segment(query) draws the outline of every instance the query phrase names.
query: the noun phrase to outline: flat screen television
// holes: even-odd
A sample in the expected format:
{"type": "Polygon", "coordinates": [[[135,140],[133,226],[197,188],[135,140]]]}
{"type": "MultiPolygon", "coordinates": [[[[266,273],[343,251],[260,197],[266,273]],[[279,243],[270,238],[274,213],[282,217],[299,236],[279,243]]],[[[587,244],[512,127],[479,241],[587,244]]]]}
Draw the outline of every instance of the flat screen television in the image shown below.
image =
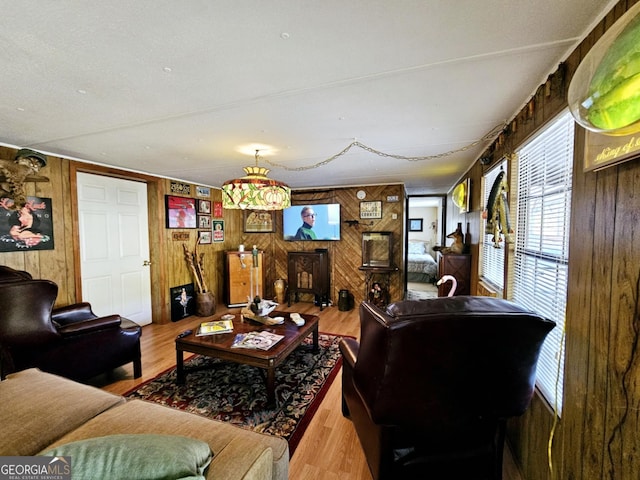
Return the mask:
{"type": "Polygon", "coordinates": [[[326,204],[310,203],[312,204],[293,206],[283,210],[283,225],[284,239],[288,241],[328,241],[340,240],[340,204],[326,204]],[[305,215],[304,219],[301,214],[305,215]]]}

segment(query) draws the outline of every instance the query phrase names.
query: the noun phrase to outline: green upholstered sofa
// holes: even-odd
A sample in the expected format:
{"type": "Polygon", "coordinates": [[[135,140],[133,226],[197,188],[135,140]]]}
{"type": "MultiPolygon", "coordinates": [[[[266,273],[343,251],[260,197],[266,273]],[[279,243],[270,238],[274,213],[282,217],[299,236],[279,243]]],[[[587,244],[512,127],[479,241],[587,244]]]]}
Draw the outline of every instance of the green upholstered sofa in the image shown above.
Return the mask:
{"type": "MultiPolygon", "coordinates": [[[[284,480],[288,478],[289,451],[287,442],[281,438],[262,434],[167,407],[139,400],[128,401],[123,397],[35,369],[29,369],[9,375],[0,385],[0,397],[2,404],[0,411],[0,423],[2,430],[0,437],[0,456],[33,456],[75,442],[98,438],[116,438],[120,435],[139,435],[141,439],[151,434],[158,436],[170,435],[174,438],[187,437],[205,442],[209,445],[213,458],[204,472],[204,479],[284,480]]],[[[170,442],[167,451],[172,449],[170,442]]]]}

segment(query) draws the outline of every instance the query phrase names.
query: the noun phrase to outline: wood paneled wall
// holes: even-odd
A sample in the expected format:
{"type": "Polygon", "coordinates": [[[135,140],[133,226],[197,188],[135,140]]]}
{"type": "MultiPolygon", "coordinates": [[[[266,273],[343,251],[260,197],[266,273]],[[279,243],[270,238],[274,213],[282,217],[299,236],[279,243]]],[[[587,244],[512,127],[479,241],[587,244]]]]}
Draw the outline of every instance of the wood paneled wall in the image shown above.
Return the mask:
{"type": "MultiPolygon", "coordinates": [[[[585,133],[579,126],[576,131],[569,260],[569,281],[566,318],[566,339],[563,413],[556,426],[553,441],[551,463],[546,452],[555,420],[550,407],[536,394],[529,410],[522,417],[509,421],[508,438],[526,480],[546,480],[637,479],[640,468],[640,382],[640,272],[640,158],[597,172],[583,172],[585,133]]],[[[592,46],[612,24],[638,0],[623,0],[601,21],[563,65],[532,96],[533,114],[526,108],[518,114],[506,133],[482,155],[496,162],[515,149],[566,106],[566,92],[576,68],[592,46]]],[[[482,174],[486,167],[477,162],[465,176],[471,177],[471,213],[458,215],[449,197],[447,224],[454,227],[457,222],[470,222],[473,241],[474,263],[477,275],[478,243],[482,209],[480,191],[482,174]]]]}
{"type": "MultiPolygon", "coordinates": [[[[46,167],[40,170],[39,175],[49,178],[49,182],[26,182],[25,187],[27,196],[36,196],[52,199],[52,207],[54,220],[53,231],[55,250],[7,252],[0,252],[0,263],[17,269],[29,271],[35,278],[46,278],[55,281],[59,287],[59,291],[57,305],[64,305],[75,301],[76,279],[74,273],[74,256],[75,246],[72,240],[72,233],[73,229],[69,173],[70,163],[55,157],[49,157],[46,167]]],[[[0,158],[14,161],[17,150],[0,146],[0,158]]]]}
{"type": "MultiPolygon", "coordinates": [[[[277,279],[287,280],[287,252],[311,250],[318,248],[327,248],[329,253],[331,286],[331,300],[337,306],[338,292],[345,288],[353,294],[356,304],[364,299],[364,274],[358,269],[362,262],[361,244],[363,231],[392,231],[394,236],[394,259],[400,270],[391,276],[390,293],[392,300],[401,300],[404,292],[403,261],[403,243],[405,195],[403,185],[391,185],[389,186],[367,186],[355,188],[340,188],[324,190],[301,190],[292,192],[292,205],[300,205],[311,203],[339,203],[341,207],[341,241],[292,242],[283,240],[282,219],[282,212],[275,212],[276,231],[272,233],[243,233],[241,212],[235,212],[230,223],[233,227],[228,235],[233,249],[241,243],[247,246],[256,245],[265,252],[265,261],[268,267],[266,271],[266,295],[271,298],[274,294],[273,285],[277,279]],[[382,219],[361,220],[359,216],[360,201],[356,196],[357,190],[364,190],[366,194],[366,201],[382,201],[382,219]],[[357,220],[362,223],[351,227],[345,220],[357,220]],[[399,201],[387,202],[387,196],[397,196],[399,201]]],[[[304,301],[312,301],[311,296],[303,297],[304,301]]]]}
{"type": "MultiPolygon", "coordinates": [[[[192,251],[197,239],[197,229],[165,229],[165,195],[170,194],[171,180],[49,156],[47,166],[39,173],[49,178],[49,182],[27,183],[27,195],[52,198],[55,250],[0,253],[0,264],[28,271],[36,278],[47,278],[60,286],[56,306],[71,304],[82,299],[79,271],[79,249],[77,245],[76,172],[80,171],[146,182],[148,189],[153,323],[165,323],[170,321],[170,307],[169,288],[193,281],[184,257],[183,242],[192,251]],[[175,240],[173,234],[179,232],[188,234],[187,241],[175,240]]],[[[400,271],[392,275],[390,293],[393,300],[401,299],[404,291],[403,262],[404,189],[402,185],[392,185],[293,192],[294,205],[309,202],[341,203],[341,220],[359,220],[359,201],[356,197],[357,190],[365,190],[368,200],[381,200],[383,204],[383,219],[368,220],[354,227],[341,223],[341,241],[325,242],[287,242],[282,239],[282,212],[275,212],[275,233],[244,233],[242,210],[225,210],[223,214],[225,225],[225,241],[197,247],[205,256],[207,284],[219,303],[225,302],[225,252],[244,244],[249,248],[254,244],[265,252],[266,272],[266,297],[274,297],[273,284],[278,278],[287,279],[287,252],[325,248],[329,250],[332,301],[336,304],[339,290],[348,289],[359,303],[364,297],[364,275],[358,268],[361,264],[361,235],[363,231],[393,231],[395,244],[394,257],[400,271]],[[389,195],[398,197],[398,202],[386,202],[389,195]]],[[[0,158],[14,159],[17,149],[0,146],[0,158]]],[[[221,201],[221,191],[212,187],[210,201],[221,201]]],[[[191,185],[191,197],[195,197],[195,185],[191,185]]]]}

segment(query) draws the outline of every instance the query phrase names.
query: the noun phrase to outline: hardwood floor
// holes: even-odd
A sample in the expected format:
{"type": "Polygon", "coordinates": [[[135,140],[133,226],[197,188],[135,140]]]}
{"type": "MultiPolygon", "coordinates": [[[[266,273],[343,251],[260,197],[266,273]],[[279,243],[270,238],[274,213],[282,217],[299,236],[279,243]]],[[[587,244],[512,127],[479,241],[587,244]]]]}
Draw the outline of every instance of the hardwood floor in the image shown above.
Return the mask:
{"type": "MultiPolygon", "coordinates": [[[[371,475],[354,429],[350,421],[341,415],[341,378],[339,374],[334,381],[315,415],[290,462],[289,478],[293,479],[318,480],[371,480],[371,475]]],[[[117,370],[110,376],[96,379],[96,386],[117,394],[123,394],[145,381],[174,366],[176,362],[174,340],[176,335],[185,330],[194,328],[207,318],[201,317],[189,317],[178,322],[161,325],[154,324],[143,327],[143,333],[141,342],[143,378],[133,380],[132,366],[123,367],[117,370]]],[[[347,312],[340,312],[336,306],[324,308],[322,312],[313,303],[301,302],[288,307],[284,304],[280,310],[320,315],[319,331],[322,332],[359,337],[359,319],[357,307],[347,312]]],[[[505,448],[504,471],[503,480],[522,480],[508,450],[505,448]]],[[[239,308],[229,309],[219,305],[216,312],[217,317],[227,312],[238,313],[239,308]]]]}

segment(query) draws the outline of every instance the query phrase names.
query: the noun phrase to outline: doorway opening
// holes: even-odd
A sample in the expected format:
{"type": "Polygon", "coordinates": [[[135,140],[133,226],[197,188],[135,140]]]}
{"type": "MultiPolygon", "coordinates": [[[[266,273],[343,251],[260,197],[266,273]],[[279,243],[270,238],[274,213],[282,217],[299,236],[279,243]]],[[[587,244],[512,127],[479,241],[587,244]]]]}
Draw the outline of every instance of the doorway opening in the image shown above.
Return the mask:
{"type": "Polygon", "coordinates": [[[117,170],[113,168],[79,162],[71,161],[70,166],[72,215],[74,220],[72,229],[74,241],[73,255],[75,267],[75,299],[80,302],[84,297],[80,249],[81,240],[79,231],[78,186],[78,174],[82,172],[90,174],[140,182],[146,184],[147,190],[147,215],[148,221],[147,228],[149,236],[149,261],[146,268],[150,270],[151,323],[165,323],[170,316],[169,307],[168,291],[161,266],[161,259],[165,258],[163,243],[155,240],[157,236],[157,232],[164,228],[164,220],[156,214],[162,199],[160,194],[164,180],[141,173],[117,170]]]}
{"type": "Polygon", "coordinates": [[[437,245],[443,245],[445,240],[444,223],[446,216],[446,195],[415,195],[407,197],[406,213],[407,211],[405,243],[405,298],[409,300],[416,299],[433,298],[438,296],[436,283],[439,277],[436,253],[432,248],[437,245]]]}

